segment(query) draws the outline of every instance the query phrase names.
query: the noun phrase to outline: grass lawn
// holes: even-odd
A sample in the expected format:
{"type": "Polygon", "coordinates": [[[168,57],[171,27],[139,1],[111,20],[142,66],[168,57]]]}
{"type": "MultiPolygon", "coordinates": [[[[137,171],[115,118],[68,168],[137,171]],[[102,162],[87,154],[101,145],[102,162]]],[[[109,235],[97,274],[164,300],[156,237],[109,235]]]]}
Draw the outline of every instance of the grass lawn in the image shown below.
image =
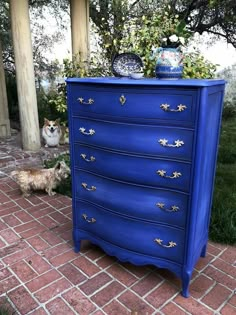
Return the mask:
{"type": "Polygon", "coordinates": [[[227,120],[223,120],[221,134],[216,175],[213,204],[210,227],[210,239],[217,242],[231,244],[236,244],[236,117],[227,120]]]}
{"type": "MultiPolygon", "coordinates": [[[[209,238],[213,241],[226,244],[236,244],[236,117],[224,120],[223,121],[222,126],[218,159],[213,202],[209,238]]],[[[62,194],[67,195],[71,197],[71,184],[69,178],[64,184],[58,187],[57,191],[62,194]]],[[[45,167],[51,167],[55,165],[57,159],[45,162],[45,167]]],[[[58,157],[59,160],[64,159],[69,166],[70,160],[68,155],[58,157]]]]}

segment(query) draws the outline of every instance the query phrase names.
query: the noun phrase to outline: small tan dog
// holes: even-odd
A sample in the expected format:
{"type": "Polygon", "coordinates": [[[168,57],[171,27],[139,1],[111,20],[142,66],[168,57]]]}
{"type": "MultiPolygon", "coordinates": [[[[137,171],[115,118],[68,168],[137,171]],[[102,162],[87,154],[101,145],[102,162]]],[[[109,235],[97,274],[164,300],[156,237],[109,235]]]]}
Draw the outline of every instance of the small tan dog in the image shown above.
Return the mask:
{"type": "Polygon", "coordinates": [[[44,125],[42,129],[42,136],[45,142],[45,147],[52,147],[59,146],[60,141],[62,134],[60,123],[60,119],[56,119],[55,121],[49,120],[46,118],[44,118],[44,125]]]}
{"type": "Polygon", "coordinates": [[[52,190],[57,187],[62,180],[68,178],[71,172],[69,168],[64,161],[58,161],[53,168],[45,169],[24,169],[18,170],[11,172],[11,175],[19,185],[24,197],[29,197],[32,191],[39,190],[45,190],[49,196],[53,196],[57,193],[52,190]]]}

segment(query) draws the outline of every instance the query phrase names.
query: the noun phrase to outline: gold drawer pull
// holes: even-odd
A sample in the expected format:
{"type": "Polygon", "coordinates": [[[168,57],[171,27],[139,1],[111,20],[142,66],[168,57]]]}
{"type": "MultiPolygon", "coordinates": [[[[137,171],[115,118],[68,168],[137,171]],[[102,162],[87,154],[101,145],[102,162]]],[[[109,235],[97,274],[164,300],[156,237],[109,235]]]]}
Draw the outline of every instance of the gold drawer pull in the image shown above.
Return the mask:
{"type": "Polygon", "coordinates": [[[171,209],[169,209],[165,208],[165,204],[163,203],[156,203],[156,206],[165,211],[170,212],[176,212],[180,210],[178,206],[173,205],[172,207],[171,205],[171,209]]]}
{"type": "Polygon", "coordinates": [[[94,162],[96,160],[94,156],[90,156],[90,158],[89,159],[85,158],[87,157],[86,154],[80,154],[81,157],[87,162],[94,162]]]}
{"type": "Polygon", "coordinates": [[[170,176],[166,175],[166,171],[162,170],[157,170],[156,173],[160,176],[166,178],[175,179],[180,177],[181,176],[183,175],[179,172],[176,172],[176,171],[172,173],[172,176],[170,176]]]}
{"type": "Polygon", "coordinates": [[[96,189],[96,187],[95,186],[91,186],[91,188],[88,188],[88,185],[85,183],[80,184],[82,185],[82,187],[88,191],[95,191],[96,189]]]}
{"type": "Polygon", "coordinates": [[[80,104],[90,105],[94,103],[94,99],[91,98],[90,97],[86,103],[82,97],[80,97],[76,100],[78,100],[80,104]]]}
{"type": "Polygon", "coordinates": [[[82,126],[79,130],[83,135],[87,135],[91,136],[95,134],[95,130],[91,129],[89,129],[89,132],[86,132],[86,129],[83,127],[82,126]]]}
{"type": "Polygon", "coordinates": [[[121,95],[119,99],[120,102],[123,106],[125,104],[126,100],[125,96],[123,95],[121,95]]]}
{"type": "Polygon", "coordinates": [[[167,147],[175,147],[177,148],[182,146],[183,144],[184,146],[184,142],[181,140],[176,140],[175,139],[174,144],[168,144],[168,140],[166,139],[159,139],[158,141],[162,146],[167,147]]]}
{"type": "Polygon", "coordinates": [[[163,111],[174,112],[181,112],[185,110],[186,108],[187,110],[187,106],[182,104],[179,104],[177,107],[177,109],[170,109],[170,105],[168,104],[161,104],[160,107],[163,111]]]}
{"type": "Polygon", "coordinates": [[[82,214],[83,219],[87,222],[90,223],[95,223],[96,221],[96,219],[95,218],[91,218],[91,220],[89,220],[87,215],[86,214],[82,214]]]}
{"type": "Polygon", "coordinates": [[[166,245],[162,244],[163,240],[159,239],[154,239],[154,243],[155,242],[159,245],[166,248],[171,248],[177,246],[177,244],[176,243],[172,241],[168,242],[168,245],[166,245]]]}

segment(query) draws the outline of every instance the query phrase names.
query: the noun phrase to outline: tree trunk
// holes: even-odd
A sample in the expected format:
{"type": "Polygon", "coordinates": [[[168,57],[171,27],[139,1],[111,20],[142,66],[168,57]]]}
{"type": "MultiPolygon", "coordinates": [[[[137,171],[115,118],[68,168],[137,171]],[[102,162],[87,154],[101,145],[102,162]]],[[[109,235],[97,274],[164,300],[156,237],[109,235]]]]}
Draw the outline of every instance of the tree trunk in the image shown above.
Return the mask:
{"type": "Polygon", "coordinates": [[[5,75],[4,71],[2,55],[2,50],[1,39],[0,42],[0,138],[5,138],[10,137],[11,134],[10,129],[10,123],[9,118],[8,105],[6,89],[5,75]]]}
{"type": "Polygon", "coordinates": [[[33,63],[32,45],[31,38],[30,28],[29,11],[28,0],[10,0],[11,23],[15,60],[18,98],[22,136],[23,150],[39,151],[40,147],[40,142],[39,127],[37,105],[34,70],[33,63]]]}
{"type": "Polygon", "coordinates": [[[79,62],[79,60],[83,61],[87,61],[89,57],[89,1],[87,0],[70,0],[70,6],[71,26],[72,48],[72,54],[79,62]]]}

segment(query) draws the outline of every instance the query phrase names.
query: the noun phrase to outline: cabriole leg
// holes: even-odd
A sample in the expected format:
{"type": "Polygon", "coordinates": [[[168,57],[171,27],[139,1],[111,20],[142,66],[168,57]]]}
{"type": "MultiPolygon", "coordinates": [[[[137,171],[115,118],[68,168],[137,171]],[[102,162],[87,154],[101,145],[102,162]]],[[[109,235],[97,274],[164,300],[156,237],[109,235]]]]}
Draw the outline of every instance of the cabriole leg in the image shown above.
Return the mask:
{"type": "Polygon", "coordinates": [[[201,253],[201,257],[206,257],[207,245],[208,244],[205,244],[202,249],[201,253]]]}
{"type": "Polygon", "coordinates": [[[189,291],[189,286],[192,274],[192,272],[185,270],[183,271],[182,282],[182,296],[186,298],[190,296],[189,291]]]}

